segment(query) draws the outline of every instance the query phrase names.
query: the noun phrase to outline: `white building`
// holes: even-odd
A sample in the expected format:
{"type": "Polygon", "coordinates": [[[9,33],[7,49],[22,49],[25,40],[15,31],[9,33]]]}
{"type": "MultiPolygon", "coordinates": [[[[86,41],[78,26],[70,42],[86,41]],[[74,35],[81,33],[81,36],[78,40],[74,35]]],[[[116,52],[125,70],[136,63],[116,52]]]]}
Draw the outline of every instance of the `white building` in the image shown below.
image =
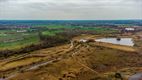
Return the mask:
{"type": "Polygon", "coordinates": [[[135,28],[125,28],[126,31],[135,31],[135,28]]]}
{"type": "Polygon", "coordinates": [[[84,43],[88,41],[89,40],[84,39],[80,39],[80,42],[84,42],[84,43]]]}

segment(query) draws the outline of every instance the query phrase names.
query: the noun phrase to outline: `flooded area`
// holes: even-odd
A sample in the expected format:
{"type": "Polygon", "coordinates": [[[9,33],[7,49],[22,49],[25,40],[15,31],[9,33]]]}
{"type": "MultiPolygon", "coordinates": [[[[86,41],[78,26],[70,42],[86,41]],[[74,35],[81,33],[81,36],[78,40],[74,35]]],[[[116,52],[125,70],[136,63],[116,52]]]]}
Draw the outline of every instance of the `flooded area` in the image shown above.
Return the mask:
{"type": "Polygon", "coordinates": [[[117,39],[119,38],[100,38],[102,39],[97,39],[94,41],[100,42],[104,42],[109,43],[122,45],[129,46],[134,46],[134,43],[132,38],[123,38],[117,39]]]}

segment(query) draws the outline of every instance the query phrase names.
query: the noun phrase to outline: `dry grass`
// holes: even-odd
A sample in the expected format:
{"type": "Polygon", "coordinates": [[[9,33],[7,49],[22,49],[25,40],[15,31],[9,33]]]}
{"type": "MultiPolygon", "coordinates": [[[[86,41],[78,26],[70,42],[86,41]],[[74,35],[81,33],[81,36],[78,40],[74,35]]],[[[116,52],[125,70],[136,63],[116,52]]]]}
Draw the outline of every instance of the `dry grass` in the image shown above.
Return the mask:
{"type": "Polygon", "coordinates": [[[7,70],[21,66],[23,66],[31,64],[35,62],[37,62],[41,60],[43,58],[41,57],[32,57],[30,58],[26,58],[19,60],[7,63],[3,65],[0,65],[1,67],[0,66],[0,71],[4,71],[7,70]]]}
{"type": "Polygon", "coordinates": [[[116,49],[129,52],[137,52],[137,51],[134,47],[126,46],[118,45],[109,43],[99,42],[95,42],[94,45],[106,47],[114,49],[116,49]]]}
{"type": "Polygon", "coordinates": [[[114,73],[118,70],[122,68],[128,68],[137,67],[141,65],[142,63],[142,55],[138,54],[130,54],[134,52],[133,49],[134,48],[123,46],[117,45],[113,45],[111,44],[108,46],[108,44],[101,44],[101,46],[96,43],[78,43],[76,44],[78,45],[71,49],[68,48],[70,47],[69,45],[65,45],[51,48],[49,48],[33,52],[29,55],[35,56],[37,57],[32,58],[26,58],[15,60],[14,62],[12,61],[0,67],[0,69],[5,69],[5,70],[10,68],[17,67],[23,65],[28,65],[32,63],[30,62],[39,62],[39,60],[43,59],[46,61],[48,60],[44,59],[48,57],[56,58],[61,57],[62,59],[46,65],[42,66],[41,66],[37,69],[33,70],[25,71],[17,73],[16,70],[11,70],[0,73],[0,75],[4,75],[8,76],[11,74],[18,74],[10,79],[11,80],[23,80],[21,79],[28,80],[98,80],[96,79],[103,80],[108,80],[108,77],[109,73],[114,72],[114,73]],[[44,58],[45,57],[40,58],[37,56],[47,56],[44,58]],[[106,76],[107,75],[103,75],[107,73],[108,71],[108,75],[106,76]],[[110,45],[112,46],[110,47],[109,47],[110,45]],[[97,71],[98,73],[95,72],[97,71]]]}

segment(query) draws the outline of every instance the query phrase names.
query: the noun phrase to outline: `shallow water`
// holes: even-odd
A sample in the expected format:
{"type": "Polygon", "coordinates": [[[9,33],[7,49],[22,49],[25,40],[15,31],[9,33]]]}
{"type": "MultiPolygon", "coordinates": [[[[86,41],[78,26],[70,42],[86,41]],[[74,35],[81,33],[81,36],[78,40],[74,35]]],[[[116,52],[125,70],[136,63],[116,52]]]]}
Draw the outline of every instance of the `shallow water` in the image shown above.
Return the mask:
{"type": "Polygon", "coordinates": [[[129,80],[142,80],[142,73],[138,73],[134,75],[129,78],[129,80]]]}
{"type": "Polygon", "coordinates": [[[101,42],[105,42],[115,44],[123,45],[130,46],[134,46],[134,42],[133,42],[132,38],[121,38],[121,40],[117,40],[117,38],[100,38],[102,39],[97,39],[94,41],[101,42]]]}

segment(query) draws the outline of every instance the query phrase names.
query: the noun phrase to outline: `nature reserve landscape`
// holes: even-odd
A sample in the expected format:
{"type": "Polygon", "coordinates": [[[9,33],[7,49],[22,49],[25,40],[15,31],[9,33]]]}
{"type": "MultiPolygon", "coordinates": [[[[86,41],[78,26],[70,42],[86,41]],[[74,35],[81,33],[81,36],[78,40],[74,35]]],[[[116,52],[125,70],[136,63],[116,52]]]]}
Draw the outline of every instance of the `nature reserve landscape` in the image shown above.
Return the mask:
{"type": "Polygon", "coordinates": [[[142,0],[59,0],[0,0],[0,80],[142,80],[142,0]]]}

